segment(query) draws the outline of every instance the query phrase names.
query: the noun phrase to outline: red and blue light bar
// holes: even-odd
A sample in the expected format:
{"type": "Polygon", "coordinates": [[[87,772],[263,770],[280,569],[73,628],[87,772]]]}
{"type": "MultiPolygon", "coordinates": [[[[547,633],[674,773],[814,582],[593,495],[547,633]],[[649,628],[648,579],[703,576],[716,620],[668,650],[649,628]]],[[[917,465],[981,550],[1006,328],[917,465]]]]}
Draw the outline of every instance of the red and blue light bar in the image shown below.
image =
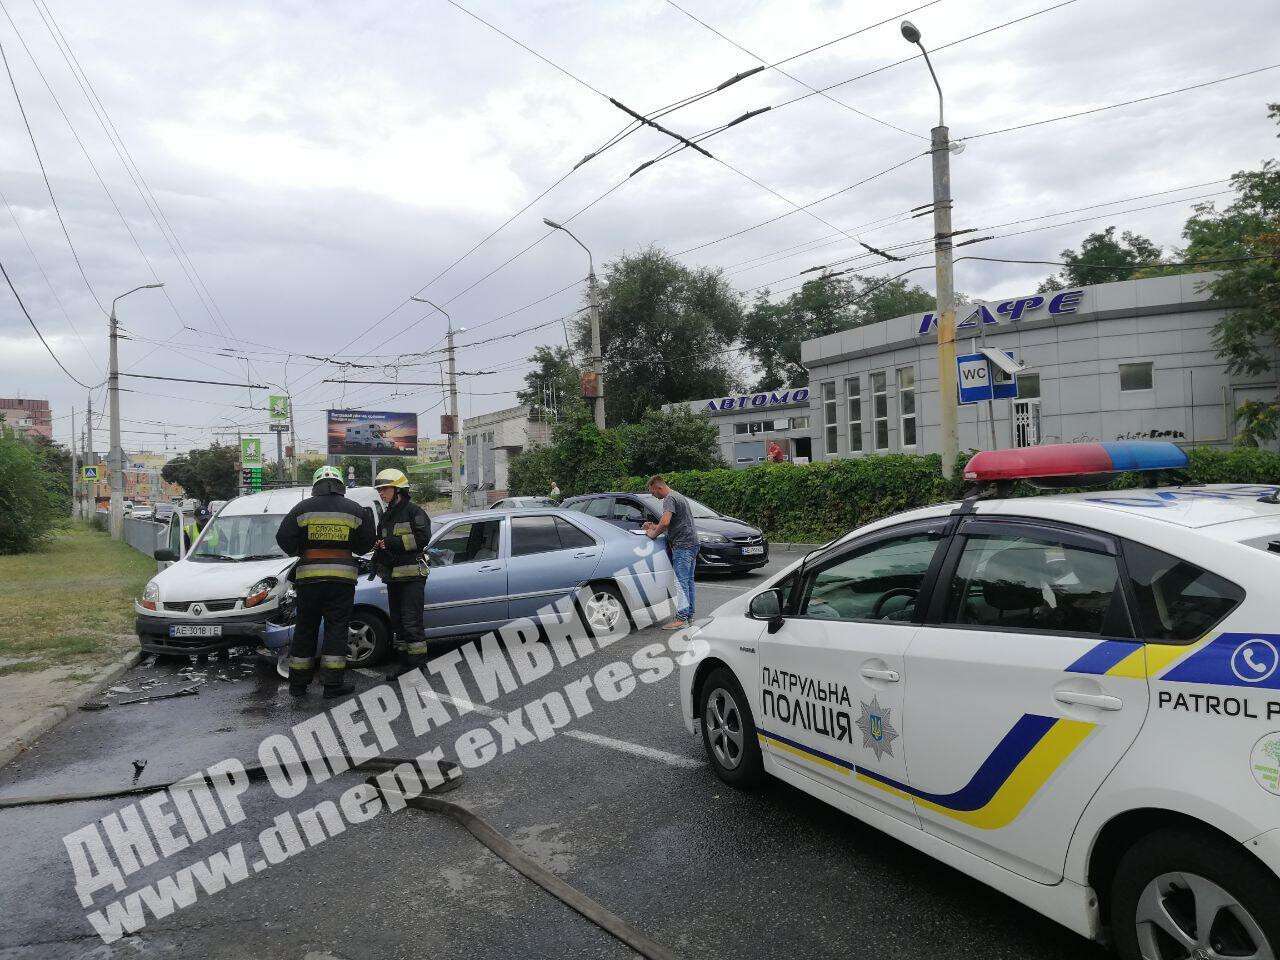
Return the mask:
{"type": "Polygon", "coordinates": [[[1054,444],[1021,448],[979,452],[970,459],[964,470],[964,480],[978,482],[1096,475],[1135,471],[1176,470],[1188,466],[1188,455],[1175,444],[1167,441],[1115,441],[1109,442],[1074,444],[1054,444]]]}

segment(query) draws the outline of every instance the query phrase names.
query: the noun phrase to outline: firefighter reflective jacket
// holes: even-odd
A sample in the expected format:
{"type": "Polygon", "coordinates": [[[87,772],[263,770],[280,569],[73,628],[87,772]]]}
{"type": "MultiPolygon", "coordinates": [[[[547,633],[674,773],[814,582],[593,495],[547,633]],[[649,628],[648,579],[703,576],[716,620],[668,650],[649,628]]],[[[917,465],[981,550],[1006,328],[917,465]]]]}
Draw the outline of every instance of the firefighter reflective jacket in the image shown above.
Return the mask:
{"type": "Polygon", "coordinates": [[[282,521],[276,537],[277,543],[288,554],[300,558],[294,576],[295,583],[336,582],[355,583],[359,577],[355,555],[367,553],[373,546],[376,530],[371,511],[343,495],[344,488],[338,481],[326,479],[315,484],[312,489],[313,495],[294,506],[282,521]]]}
{"type": "Polygon", "coordinates": [[[399,581],[420,577],[427,578],[428,570],[424,557],[424,551],[430,539],[431,524],[427,513],[403,493],[398,493],[396,499],[385,511],[378,529],[378,538],[385,542],[385,549],[379,552],[379,571],[386,582],[399,581]]]}

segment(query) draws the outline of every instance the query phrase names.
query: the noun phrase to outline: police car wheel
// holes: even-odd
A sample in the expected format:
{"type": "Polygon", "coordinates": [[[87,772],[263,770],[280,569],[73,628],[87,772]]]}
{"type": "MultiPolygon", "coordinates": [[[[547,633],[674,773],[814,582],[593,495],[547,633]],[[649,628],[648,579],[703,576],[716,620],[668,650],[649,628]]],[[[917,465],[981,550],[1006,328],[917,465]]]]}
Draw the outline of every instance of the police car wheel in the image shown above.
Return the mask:
{"type": "Polygon", "coordinates": [[[1223,957],[1263,959],[1280,957],[1280,917],[1273,907],[1280,893],[1280,882],[1239,846],[1210,836],[1183,830],[1163,830],[1143,838],[1121,858],[1112,888],[1112,930],[1117,951],[1124,960],[1204,960],[1223,957]]]}
{"type": "Polygon", "coordinates": [[[746,696],[733,674],[725,668],[716,668],[706,678],[701,689],[699,711],[704,747],[716,774],[724,782],[740,789],[751,789],[762,779],[762,760],[755,727],[746,696]]]}
{"type": "Polygon", "coordinates": [[[378,615],[365,610],[354,610],[349,621],[349,639],[347,655],[348,666],[354,668],[369,666],[384,659],[388,652],[390,644],[390,639],[388,627],[378,615]]]}

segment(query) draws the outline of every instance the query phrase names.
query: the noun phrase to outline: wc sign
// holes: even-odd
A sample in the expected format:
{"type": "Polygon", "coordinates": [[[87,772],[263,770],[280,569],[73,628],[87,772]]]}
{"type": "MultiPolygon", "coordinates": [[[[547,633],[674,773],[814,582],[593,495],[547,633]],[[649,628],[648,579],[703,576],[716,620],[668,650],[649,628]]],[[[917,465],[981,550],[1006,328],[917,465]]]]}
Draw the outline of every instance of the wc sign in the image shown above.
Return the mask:
{"type": "Polygon", "coordinates": [[[996,399],[1016,399],[1018,395],[1016,379],[999,369],[983,352],[957,356],[957,380],[959,392],[959,403],[966,404],[996,399]]]}

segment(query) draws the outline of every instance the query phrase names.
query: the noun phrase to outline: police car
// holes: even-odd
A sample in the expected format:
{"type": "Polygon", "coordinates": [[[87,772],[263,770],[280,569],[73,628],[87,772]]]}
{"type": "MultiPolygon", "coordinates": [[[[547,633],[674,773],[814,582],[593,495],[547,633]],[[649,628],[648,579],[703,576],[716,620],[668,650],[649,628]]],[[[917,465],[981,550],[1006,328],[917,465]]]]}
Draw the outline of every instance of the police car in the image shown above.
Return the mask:
{"type": "Polygon", "coordinates": [[[979,453],[964,473],[985,491],[959,503],[916,510],[867,525],[810,554],[755,591],[719,608],[698,632],[698,654],[681,672],[685,726],[700,734],[714,771],[729,784],[749,788],[767,772],[891,834],[1090,938],[1109,941],[1126,960],[1276,957],[1280,954],[1280,507],[1274,485],[1167,486],[1010,498],[1006,489],[1018,478],[1077,486],[1085,476],[1186,466],[1187,456],[1173,444],[1132,442],[1053,446],[979,453]]]}

